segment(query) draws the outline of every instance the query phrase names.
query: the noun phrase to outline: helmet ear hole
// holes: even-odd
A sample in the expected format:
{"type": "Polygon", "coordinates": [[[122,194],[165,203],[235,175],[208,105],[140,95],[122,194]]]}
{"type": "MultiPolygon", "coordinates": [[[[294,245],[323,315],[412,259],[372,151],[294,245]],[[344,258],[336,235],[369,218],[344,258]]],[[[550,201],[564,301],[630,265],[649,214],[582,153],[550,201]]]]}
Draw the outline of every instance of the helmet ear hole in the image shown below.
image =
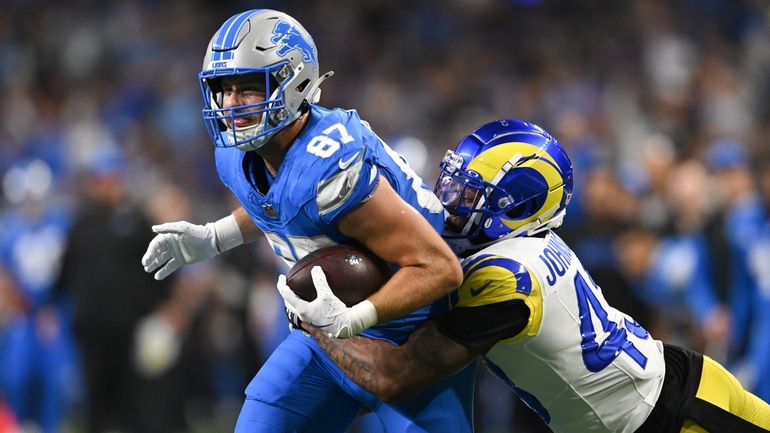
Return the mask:
{"type": "Polygon", "coordinates": [[[310,81],[311,80],[307,79],[303,81],[297,86],[296,87],[296,91],[301,93],[302,92],[304,91],[307,86],[310,82],[310,81]]]}

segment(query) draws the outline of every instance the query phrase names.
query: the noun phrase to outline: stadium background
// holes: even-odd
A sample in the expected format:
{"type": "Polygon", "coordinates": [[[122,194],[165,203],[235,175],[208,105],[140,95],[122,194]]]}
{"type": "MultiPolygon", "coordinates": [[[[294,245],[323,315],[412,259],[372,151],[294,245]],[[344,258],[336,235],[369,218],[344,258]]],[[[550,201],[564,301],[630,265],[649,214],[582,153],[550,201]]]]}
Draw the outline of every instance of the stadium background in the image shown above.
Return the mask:
{"type": "MultiPolygon", "coordinates": [[[[334,69],[336,75],[324,84],[322,105],[355,109],[431,183],[440,157],[474,126],[499,117],[515,117],[534,121],[549,130],[568,148],[575,166],[576,193],[562,232],[612,302],[647,326],[657,337],[704,351],[727,365],[767,401],[770,392],[757,375],[770,367],[761,349],[770,345],[760,314],[770,296],[770,228],[770,6],[759,0],[600,1],[587,0],[322,1],[74,1],[8,0],[0,17],[0,140],[0,363],[0,430],[11,429],[15,418],[26,431],[82,431],[86,406],[82,367],[69,321],[79,290],[60,286],[61,257],[75,214],[87,205],[91,185],[114,181],[127,190],[120,202],[134,203],[153,223],[183,218],[195,222],[213,221],[235,205],[214,174],[211,145],[200,118],[201,104],[197,76],[206,44],[221,23],[236,12],[257,6],[282,10],[297,18],[315,38],[322,72],[334,69]],[[11,401],[23,393],[23,414],[13,412],[11,401]],[[21,346],[37,366],[20,360],[21,346]]],[[[189,431],[231,432],[245,385],[286,329],[274,288],[275,274],[284,271],[261,242],[182,271],[162,291],[165,295],[144,305],[147,316],[170,304],[186,304],[179,322],[180,356],[145,367],[148,382],[176,370],[175,391],[165,414],[181,413],[189,431]]],[[[509,392],[481,371],[477,403],[480,433],[539,431],[509,392]]],[[[138,256],[122,262],[121,273],[141,268],[138,256]]]]}

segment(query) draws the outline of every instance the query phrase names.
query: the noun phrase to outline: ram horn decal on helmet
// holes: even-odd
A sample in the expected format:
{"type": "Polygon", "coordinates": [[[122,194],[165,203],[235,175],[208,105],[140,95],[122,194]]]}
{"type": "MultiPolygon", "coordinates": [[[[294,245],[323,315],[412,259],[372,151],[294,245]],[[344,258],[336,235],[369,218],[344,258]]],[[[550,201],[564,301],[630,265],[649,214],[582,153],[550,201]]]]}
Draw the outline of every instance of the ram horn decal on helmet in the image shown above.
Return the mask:
{"type": "Polygon", "coordinates": [[[447,212],[444,237],[456,253],[461,254],[470,250],[477,250],[501,239],[534,234],[561,225],[572,193],[572,165],[565,151],[559,143],[543,129],[534,124],[518,120],[499,120],[484,125],[462,140],[454,150],[449,150],[440,164],[441,171],[435,187],[436,194],[447,212]]]}

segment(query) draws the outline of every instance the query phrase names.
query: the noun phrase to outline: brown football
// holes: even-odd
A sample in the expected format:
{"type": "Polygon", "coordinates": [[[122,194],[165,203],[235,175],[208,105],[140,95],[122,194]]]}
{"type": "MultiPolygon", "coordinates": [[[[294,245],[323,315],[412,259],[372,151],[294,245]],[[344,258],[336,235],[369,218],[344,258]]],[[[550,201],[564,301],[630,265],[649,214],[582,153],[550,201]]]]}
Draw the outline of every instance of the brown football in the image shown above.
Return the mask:
{"type": "Polygon", "coordinates": [[[380,288],[390,278],[391,272],[388,264],[366,249],[349,245],[339,244],[316,250],[305,256],[292,267],[287,276],[287,285],[301,298],[307,301],[311,301],[316,298],[316,290],[312,281],[311,270],[314,266],[319,266],[323,269],[328,283],[334,294],[348,306],[352,306],[365,299],[380,288]]]}

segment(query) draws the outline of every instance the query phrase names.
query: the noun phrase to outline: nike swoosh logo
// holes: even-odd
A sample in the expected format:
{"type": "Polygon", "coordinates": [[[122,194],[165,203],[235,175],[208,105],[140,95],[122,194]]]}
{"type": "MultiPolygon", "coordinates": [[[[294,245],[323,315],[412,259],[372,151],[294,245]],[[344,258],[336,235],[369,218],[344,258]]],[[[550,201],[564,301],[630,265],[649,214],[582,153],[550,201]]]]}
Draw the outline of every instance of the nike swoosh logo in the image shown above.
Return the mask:
{"type": "Polygon", "coordinates": [[[358,156],[360,152],[361,151],[357,152],[350,158],[346,161],[343,161],[341,158],[338,163],[340,169],[342,170],[346,170],[353,162],[358,156]]]}
{"type": "Polygon", "coordinates": [[[471,288],[470,291],[471,296],[475,297],[482,293],[492,282],[493,281],[487,281],[485,284],[477,288],[471,288]]]}

